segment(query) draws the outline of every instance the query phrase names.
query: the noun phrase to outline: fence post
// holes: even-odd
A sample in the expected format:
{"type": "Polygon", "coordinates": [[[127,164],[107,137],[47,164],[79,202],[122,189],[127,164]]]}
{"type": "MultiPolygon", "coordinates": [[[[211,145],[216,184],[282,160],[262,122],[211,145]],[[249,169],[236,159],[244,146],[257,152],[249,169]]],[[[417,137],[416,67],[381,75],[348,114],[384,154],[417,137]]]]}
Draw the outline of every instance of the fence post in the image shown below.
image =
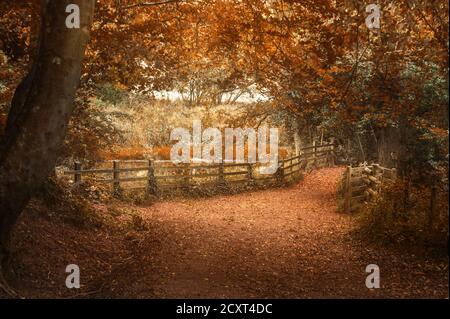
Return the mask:
{"type": "Polygon", "coordinates": [[[189,188],[190,184],[190,180],[191,170],[190,163],[187,163],[184,165],[183,172],[185,174],[184,183],[186,188],[189,188]]]}
{"type": "Polygon", "coordinates": [[[279,167],[277,171],[277,179],[279,183],[283,183],[284,179],[284,160],[282,160],[279,165],[279,167]]]}
{"type": "Polygon", "coordinates": [[[330,166],[333,167],[335,166],[335,158],[334,149],[334,145],[335,141],[333,136],[331,139],[330,137],[330,145],[331,143],[330,150],[330,166]]]}
{"type": "Polygon", "coordinates": [[[254,180],[253,179],[253,166],[250,162],[247,167],[247,183],[249,186],[253,185],[254,180]]]}
{"type": "Polygon", "coordinates": [[[348,165],[347,170],[346,182],[345,201],[345,211],[346,213],[350,213],[351,211],[351,200],[352,192],[351,181],[352,167],[348,165]]]}
{"type": "Polygon", "coordinates": [[[296,177],[297,180],[302,178],[301,164],[300,155],[299,155],[296,160],[296,164],[295,167],[297,170],[296,175],[295,173],[296,177]]]}
{"type": "Polygon", "coordinates": [[[220,162],[219,167],[219,177],[218,181],[220,185],[221,185],[225,184],[224,171],[224,166],[223,162],[224,161],[220,162]]]}
{"type": "Polygon", "coordinates": [[[377,192],[380,188],[381,183],[383,180],[383,170],[380,166],[379,164],[373,164],[373,176],[380,182],[379,184],[375,184],[375,189],[377,192]]]}
{"type": "Polygon", "coordinates": [[[120,169],[119,161],[115,160],[113,162],[113,190],[114,196],[119,196],[120,194],[120,173],[119,169],[120,169]]]}
{"type": "Polygon", "coordinates": [[[391,171],[391,178],[395,180],[397,177],[397,173],[396,168],[392,168],[391,171]]]}
{"type": "Polygon", "coordinates": [[[150,160],[148,162],[148,193],[155,195],[157,195],[158,192],[156,178],[154,172],[154,167],[153,162],[154,161],[150,160]]]}
{"type": "Polygon", "coordinates": [[[74,172],[75,170],[74,177],[74,183],[80,183],[82,179],[82,176],[80,172],[82,168],[81,167],[81,163],[77,161],[75,161],[74,164],[74,172]]]}

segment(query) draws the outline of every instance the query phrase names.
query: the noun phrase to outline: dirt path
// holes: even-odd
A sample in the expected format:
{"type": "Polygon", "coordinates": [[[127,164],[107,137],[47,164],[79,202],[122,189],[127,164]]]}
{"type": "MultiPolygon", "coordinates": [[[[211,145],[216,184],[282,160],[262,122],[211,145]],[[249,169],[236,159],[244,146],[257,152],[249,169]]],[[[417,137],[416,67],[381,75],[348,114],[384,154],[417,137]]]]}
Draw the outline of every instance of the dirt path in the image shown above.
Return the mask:
{"type": "Polygon", "coordinates": [[[152,225],[148,231],[155,229],[164,233],[164,238],[149,240],[158,242],[156,251],[152,243],[140,241],[138,254],[151,254],[146,263],[141,256],[135,256],[134,267],[127,268],[126,288],[122,286],[121,296],[129,297],[174,298],[212,298],[221,297],[230,298],[275,297],[316,298],[339,297],[448,297],[448,270],[440,269],[414,256],[398,255],[385,249],[366,247],[350,237],[348,233],[352,226],[352,217],[337,212],[335,193],[337,183],[342,173],[340,167],[317,170],[305,177],[304,181],[293,187],[201,199],[186,199],[160,203],[144,208],[137,208],[144,219],[152,225]],[[381,271],[381,289],[370,290],[365,287],[365,267],[369,264],[377,264],[381,271]]]}
{"type": "MultiPolygon", "coordinates": [[[[397,297],[448,297],[448,260],[433,261],[404,253],[400,254],[388,249],[364,245],[348,234],[355,222],[351,216],[337,212],[336,187],[342,173],[342,168],[329,168],[315,171],[306,176],[299,184],[289,187],[207,198],[180,199],[156,203],[149,206],[134,206],[119,202],[97,205],[97,212],[110,226],[97,228],[81,224],[90,214],[71,217],[61,214],[36,203],[23,215],[15,233],[12,258],[13,286],[24,298],[251,298],[282,297],[286,298],[397,297]],[[381,272],[381,289],[370,290],[365,287],[365,267],[370,264],[378,264],[381,272]],[[82,286],[79,290],[69,290],[65,285],[67,264],[78,264],[81,270],[82,286]]],[[[7,297],[0,289],[0,298],[7,297]]]]}

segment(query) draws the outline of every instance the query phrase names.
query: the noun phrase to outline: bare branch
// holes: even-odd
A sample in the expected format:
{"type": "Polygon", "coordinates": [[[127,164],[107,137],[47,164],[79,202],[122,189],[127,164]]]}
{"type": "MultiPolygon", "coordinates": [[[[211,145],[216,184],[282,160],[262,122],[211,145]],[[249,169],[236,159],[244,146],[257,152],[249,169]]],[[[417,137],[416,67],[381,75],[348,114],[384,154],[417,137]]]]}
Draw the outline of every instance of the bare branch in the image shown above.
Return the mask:
{"type": "Polygon", "coordinates": [[[166,1],[152,2],[146,2],[138,3],[136,4],[123,7],[122,9],[130,9],[138,7],[142,7],[155,6],[167,4],[174,3],[178,3],[183,1],[185,0],[164,0],[166,1]]]}

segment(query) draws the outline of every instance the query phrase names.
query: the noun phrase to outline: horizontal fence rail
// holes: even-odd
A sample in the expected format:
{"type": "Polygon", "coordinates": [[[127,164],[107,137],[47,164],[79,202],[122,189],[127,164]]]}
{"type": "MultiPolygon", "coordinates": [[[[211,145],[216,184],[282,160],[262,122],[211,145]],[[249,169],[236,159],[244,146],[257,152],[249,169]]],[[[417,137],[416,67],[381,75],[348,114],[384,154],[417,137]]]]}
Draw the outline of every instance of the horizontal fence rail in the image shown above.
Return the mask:
{"type": "Polygon", "coordinates": [[[364,165],[357,167],[348,166],[344,176],[345,180],[344,191],[344,210],[348,213],[357,211],[367,202],[374,198],[378,194],[380,187],[383,183],[395,181],[397,173],[395,168],[389,169],[376,164],[371,165],[364,165]]]}
{"type": "Polygon", "coordinates": [[[82,182],[86,177],[95,182],[112,184],[114,194],[119,195],[123,189],[146,189],[149,193],[157,195],[162,189],[181,188],[210,184],[223,185],[237,183],[251,185],[267,182],[274,182],[281,183],[298,178],[308,165],[321,166],[327,165],[334,166],[335,160],[334,143],[314,145],[300,149],[299,155],[279,160],[277,170],[272,174],[260,174],[259,169],[268,165],[259,163],[252,164],[248,163],[213,163],[209,164],[197,163],[184,163],[176,164],[170,161],[158,160],[132,160],[120,161],[116,160],[109,163],[110,168],[83,169],[81,163],[75,161],[73,170],[66,170],[62,174],[73,176],[73,182],[77,184],[82,182]],[[131,187],[127,187],[126,183],[139,183],[131,187]],[[128,167],[135,164],[135,167],[128,167]]]}

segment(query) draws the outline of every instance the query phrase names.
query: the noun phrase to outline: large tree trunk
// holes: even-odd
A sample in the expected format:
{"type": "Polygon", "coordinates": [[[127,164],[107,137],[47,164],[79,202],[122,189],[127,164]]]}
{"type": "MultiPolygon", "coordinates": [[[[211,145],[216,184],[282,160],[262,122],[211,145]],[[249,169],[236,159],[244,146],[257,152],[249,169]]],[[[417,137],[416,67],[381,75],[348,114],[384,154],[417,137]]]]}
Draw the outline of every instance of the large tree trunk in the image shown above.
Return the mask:
{"type": "Polygon", "coordinates": [[[401,146],[400,135],[399,129],[396,127],[386,127],[379,130],[379,135],[377,141],[377,162],[381,165],[385,167],[392,168],[398,168],[399,150],[401,146]]]}
{"type": "Polygon", "coordinates": [[[18,87],[11,105],[5,137],[0,146],[0,256],[8,244],[9,236],[17,219],[33,194],[42,184],[54,168],[55,163],[66,133],[67,127],[73,108],[74,96],[79,85],[83,59],[85,50],[89,37],[89,32],[93,17],[95,0],[42,0],[41,28],[39,40],[38,53],[30,72],[18,87]],[[80,9],[80,29],[67,29],[65,21],[67,16],[66,7],[70,4],[77,4],[80,9]]]}

